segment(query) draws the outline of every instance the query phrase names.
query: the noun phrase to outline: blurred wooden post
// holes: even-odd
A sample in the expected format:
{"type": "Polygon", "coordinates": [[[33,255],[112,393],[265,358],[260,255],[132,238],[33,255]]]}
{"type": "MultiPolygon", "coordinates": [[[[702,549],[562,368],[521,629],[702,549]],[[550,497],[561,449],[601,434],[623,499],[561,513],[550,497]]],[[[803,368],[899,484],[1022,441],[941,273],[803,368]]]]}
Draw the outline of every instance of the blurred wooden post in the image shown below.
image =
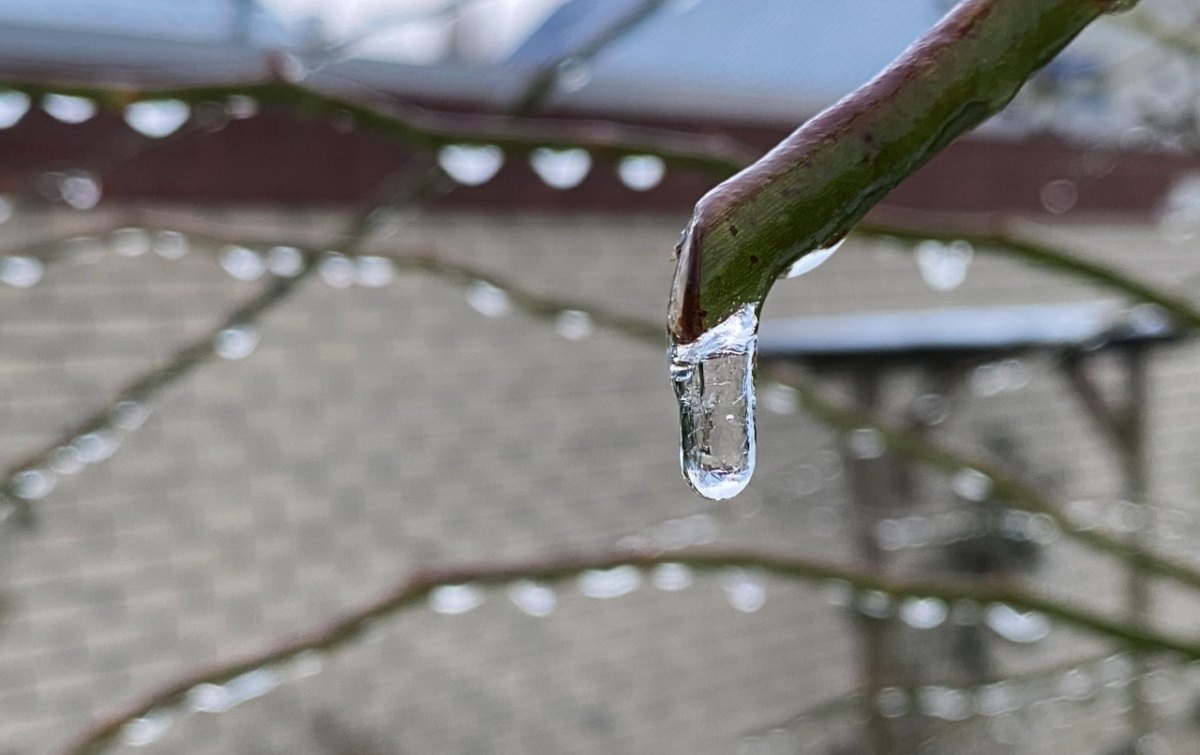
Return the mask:
{"type": "MultiPolygon", "coordinates": [[[[1121,495],[1125,500],[1141,505],[1144,516],[1131,527],[1127,541],[1136,556],[1127,563],[1126,584],[1126,609],[1130,623],[1140,628],[1146,628],[1152,607],[1150,578],[1137,556],[1148,547],[1147,538],[1155,523],[1154,509],[1149,499],[1148,467],[1145,448],[1145,415],[1147,398],[1145,346],[1126,343],[1119,352],[1125,383],[1124,395],[1116,400],[1105,398],[1088,371],[1084,355],[1072,354],[1064,362],[1065,372],[1089,414],[1105,435],[1119,459],[1121,470],[1121,495]]],[[[1145,665],[1144,657],[1135,656],[1134,673],[1129,686],[1130,721],[1135,737],[1148,733],[1153,726],[1153,715],[1146,701],[1142,681],[1145,665]]]]}
{"type": "MultiPolygon", "coordinates": [[[[864,746],[868,755],[889,755],[895,751],[893,734],[888,721],[879,711],[877,703],[880,690],[887,686],[889,671],[888,660],[893,642],[890,619],[867,616],[859,610],[856,597],[853,607],[860,640],[860,688],[866,697],[868,716],[864,746]]],[[[878,524],[890,493],[883,455],[876,458],[862,458],[851,449],[849,453],[843,453],[847,470],[849,490],[854,509],[856,528],[853,534],[858,556],[872,573],[883,575],[886,571],[885,557],[876,537],[878,524]]],[[[881,402],[881,377],[877,369],[867,366],[854,371],[852,376],[854,400],[858,409],[877,415],[881,402]]]]}

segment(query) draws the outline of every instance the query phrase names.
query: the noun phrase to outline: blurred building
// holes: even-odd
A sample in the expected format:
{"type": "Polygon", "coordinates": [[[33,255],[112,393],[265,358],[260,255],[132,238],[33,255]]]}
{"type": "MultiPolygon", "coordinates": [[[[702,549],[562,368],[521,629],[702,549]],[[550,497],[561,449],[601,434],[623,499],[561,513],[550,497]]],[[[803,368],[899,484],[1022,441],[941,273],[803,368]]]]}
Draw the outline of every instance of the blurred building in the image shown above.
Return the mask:
{"type": "MultiPolygon", "coordinates": [[[[713,506],[690,493],[677,472],[677,422],[660,350],[608,332],[472,311],[460,283],[404,271],[386,288],[309,283],[260,323],[261,345],[245,359],[205,365],[160,398],[142,429],[122,435],[111,459],[69,476],[34,507],[34,527],[5,530],[0,590],[0,753],[52,753],[90,720],[188,669],[249,653],[373,598],[416,566],[558,553],[628,542],[747,545],[860,562],[865,536],[895,574],[991,574],[1121,611],[1124,571],[1062,540],[1044,521],[1016,518],[969,477],[917,473],[864,433],[838,434],[803,416],[785,386],[761,385],[760,468],[747,493],[713,506]]],[[[984,605],[921,622],[890,604],[848,606],[837,585],[798,585],[732,572],[684,583],[653,575],[601,575],[606,584],[566,584],[532,608],[524,587],[482,592],[482,604],[411,609],[296,680],[223,713],[185,712],[145,751],[335,753],[859,752],[865,712],[859,698],[872,631],[887,625],[890,679],[906,698],[893,724],[896,752],[1111,753],[1128,744],[1126,660],[1098,642],[984,605]],[[1012,675],[1012,704],[993,705],[997,680],[1012,675]]],[[[240,115],[150,147],[113,112],[66,124],[36,106],[0,135],[0,192],[39,191],[0,228],[5,249],[52,234],[103,241],[103,256],[63,257],[34,288],[0,287],[0,454],[12,461],[47,443],[181,343],[201,335],[263,282],[231,279],[217,262],[221,249],[198,237],[185,258],[117,254],[104,227],[137,207],[148,225],[219,228],[259,249],[297,237],[331,248],[354,203],[413,156],[406,148],[348,122],[241,103],[240,115]],[[62,188],[74,176],[103,193],[94,210],[73,210],[62,188]]],[[[1140,38],[1115,22],[1088,34],[1021,97],[1016,108],[937,157],[884,201],[888,211],[1002,214],[1014,228],[1169,287],[1198,272],[1187,131],[1145,121],[1139,102],[1158,80],[1112,74],[1140,38]]],[[[675,0],[590,61],[565,64],[545,114],[726,134],[761,150],[875,73],[938,19],[944,1],[675,0]]],[[[245,80],[295,65],[309,85],[351,96],[458,112],[499,111],[514,100],[530,73],[631,4],[567,1],[503,62],[484,66],[454,60],[423,66],[316,54],[303,35],[251,2],[10,2],[0,9],[0,79],[126,82],[142,86],[245,80]]],[[[510,154],[494,177],[393,217],[376,248],[432,252],[540,291],[661,321],[678,233],[713,176],[636,164],[622,167],[574,153],[540,165],[510,154]]],[[[952,363],[900,359],[878,372],[881,414],[995,459],[1091,522],[1119,533],[1130,518],[1117,459],[1064,376],[1062,347],[984,352],[952,363]]],[[[776,287],[766,320],[969,307],[1124,303],[1108,292],[978,250],[853,239],[818,271],[776,287]]],[[[1154,349],[1147,365],[1149,501],[1169,512],[1171,526],[1152,531],[1155,545],[1184,551],[1198,520],[1196,346],[1186,342],[1154,349]]],[[[1163,667],[1152,703],[1167,741],[1195,740],[1182,715],[1194,692],[1163,667]]],[[[1163,587],[1155,595],[1158,616],[1177,629],[1195,622],[1187,601],[1163,587]]],[[[855,364],[818,372],[832,396],[853,396],[863,373],[855,364]]],[[[1100,353],[1093,368],[1102,388],[1119,390],[1120,355],[1100,353]]]]}

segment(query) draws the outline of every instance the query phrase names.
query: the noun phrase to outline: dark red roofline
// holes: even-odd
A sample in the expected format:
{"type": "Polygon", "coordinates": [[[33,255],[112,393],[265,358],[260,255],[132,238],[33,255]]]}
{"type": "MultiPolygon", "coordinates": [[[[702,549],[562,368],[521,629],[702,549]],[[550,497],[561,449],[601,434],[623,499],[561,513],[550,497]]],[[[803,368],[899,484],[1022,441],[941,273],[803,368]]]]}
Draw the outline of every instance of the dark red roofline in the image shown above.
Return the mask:
{"type": "MultiPolygon", "coordinates": [[[[370,132],[341,132],[330,121],[267,108],[256,117],[232,122],[216,133],[195,133],[155,145],[104,175],[105,199],[179,202],[332,205],[352,203],[410,157],[405,148],[370,132]]],[[[890,206],[941,212],[1045,212],[1040,195],[1043,187],[1054,181],[1070,181],[1079,192],[1073,211],[1139,216],[1154,212],[1177,176],[1200,169],[1200,158],[1160,153],[1135,153],[1079,147],[1052,136],[1036,136],[1017,142],[965,139],[953,145],[901,185],[885,201],[890,206]]],[[[610,164],[598,163],[580,187],[562,192],[545,186],[522,159],[514,157],[485,186],[461,189],[438,201],[440,207],[493,211],[538,210],[622,212],[684,212],[716,181],[712,175],[690,171],[669,171],[661,185],[642,194],[623,187],[610,164]]],[[[64,125],[35,109],[14,127],[0,132],[0,191],[16,191],[41,172],[89,165],[90,155],[138,140],[113,113],[104,113],[81,125],[64,125]]],[[[720,132],[766,151],[787,132],[784,128],[656,120],[639,124],[700,132],[720,132]]]]}

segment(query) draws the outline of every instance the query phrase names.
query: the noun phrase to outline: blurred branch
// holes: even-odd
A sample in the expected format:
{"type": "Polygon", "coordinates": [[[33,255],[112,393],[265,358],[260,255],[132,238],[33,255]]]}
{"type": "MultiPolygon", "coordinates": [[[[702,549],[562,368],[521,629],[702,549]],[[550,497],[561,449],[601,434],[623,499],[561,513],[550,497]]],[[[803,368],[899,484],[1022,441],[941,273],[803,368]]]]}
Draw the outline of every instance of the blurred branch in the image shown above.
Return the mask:
{"type": "Polygon", "coordinates": [[[1141,11],[1125,15],[1122,19],[1123,25],[1166,47],[1193,57],[1200,57],[1200,37],[1194,27],[1181,27],[1169,26],[1153,18],[1149,12],[1141,11]]]}
{"type": "Polygon", "coordinates": [[[748,550],[694,549],[666,553],[621,551],[556,557],[508,563],[499,562],[459,567],[421,570],[403,580],[386,595],[304,635],[243,658],[198,669],[166,685],[91,726],[63,751],[64,755],[81,755],[98,752],[112,742],[124,725],[161,708],[181,703],[189,691],[201,684],[221,685],[244,674],[273,667],[309,652],[330,652],[345,646],[377,622],[426,599],[437,587],[460,585],[493,586],[524,579],[559,583],[587,571],[629,566],[645,569],[666,563],[679,564],[700,571],[747,569],[794,581],[813,582],[836,581],[857,591],[878,591],[893,597],[939,598],[946,601],[970,600],[982,603],[1003,603],[1021,611],[1037,611],[1063,624],[1143,650],[1172,652],[1189,659],[1200,659],[1200,643],[1173,637],[1115,620],[1093,610],[1039,596],[996,582],[974,582],[889,579],[853,568],[787,554],[748,550]]]}
{"type": "Polygon", "coordinates": [[[273,279],[259,292],[226,314],[213,329],[172,352],[162,363],[135,377],[114,395],[105,405],[72,426],[49,444],[8,465],[1,474],[0,494],[23,507],[28,502],[17,493],[15,480],[21,471],[47,467],[57,450],[90,433],[111,429],[119,406],[125,402],[144,403],[216,356],[214,346],[217,335],[225,329],[250,325],[287,298],[314,269],[312,264],[307,263],[296,277],[273,279]]]}
{"type": "Polygon", "coordinates": [[[1177,323],[1192,329],[1200,329],[1200,311],[1186,299],[1172,295],[1151,284],[1113,268],[1053,246],[1018,236],[1007,229],[1008,223],[1001,217],[972,222],[945,215],[883,210],[878,216],[856,226],[853,232],[864,237],[889,238],[912,242],[930,239],[948,242],[967,241],[977,248],[1019,258],[1038,266],[1066,273],[1077,279],[1129,295],[1138,300],[1158,305],[1171,314],[1177,323]]]}
{"type": "Polygon", "coordinates": [[[1047,62],[1097,16],[1118,6],[1116,0],[965,0],[876,78],[799,128],[756,163],[709,192],[698,203],[679,252],[667,326],[676,342],[689,343],[748,303],[758,308],[777,279],[803,254],[834,244],[898,183],[957,137],[1006,105],[1029,76],[1047,62]]]}
{"type": "MultiPolygon", "coordinates": [[[[1096,530],[1082,530],[1066,519],[1059,505],[989,461],[942,446],[911,431],[888,424],[872,414],[842,407],[825,399],[806,376],[799,369],[772,365],[763,369],[763,377],[784,383],[797,390],[804,411],[826,426],[846,431],[871,427],[881,433],[890,449],[950,474],[972,469],[990,478],[995,496],[1022,510],[1048,515],[1069,538],[1192,588],[1200,589],[1200,571],[1165,557],[1130,548],[1126,543],[1096,530]]],[[[461,283],[483,281],[506,292],[514,305],[539,319],[550,320],[567,311],[583,312],[596,323],[657,347],[661,342],[661,328],[655,322],[563,297],[547,296],[504,277],[472,265],[454,262],[429,252],[405,250],[392,251],[373,249],[365,253],[347,252],[347,256],[382,256],[393,261],[398,267],[417,270],[461,283]]],[[[154,387],[149,391],[138,391],[136,395],[146,398],[204,361],[190,356],[199,353],[209,354],[214,335],[234,320],[228,317],[219,328],[181,349],[168,364],[132,381],[131,388],[154,387]]],[[[8,468],[4,491],[11,491],[11,475],[35,461],[44,461],[60,445],[57,441],[8,468]]],[[[133,393],[129,387],[79,427],[107,418],[114,407],[133,393]]],[[[205,235],[192,229],[188,233],[216,245],[230,242],[216,235],[205,235]]],[[[297,244],[310,262],[317,257],[317,249],[297,244]]]]}
{"type": "Polygon", "coordinates": [[[591,36],[580,41],[570,52],[543,63],[527,80],[524,91],[510,110],[515,116],[527,115],[543,103],[549,96],[558,78],[561,65],[567,61],[585,61],[592,58],[607,46],[637,26],[661,6],[665,0],[637,0],[625,12],[593,30],[591,36]]]}

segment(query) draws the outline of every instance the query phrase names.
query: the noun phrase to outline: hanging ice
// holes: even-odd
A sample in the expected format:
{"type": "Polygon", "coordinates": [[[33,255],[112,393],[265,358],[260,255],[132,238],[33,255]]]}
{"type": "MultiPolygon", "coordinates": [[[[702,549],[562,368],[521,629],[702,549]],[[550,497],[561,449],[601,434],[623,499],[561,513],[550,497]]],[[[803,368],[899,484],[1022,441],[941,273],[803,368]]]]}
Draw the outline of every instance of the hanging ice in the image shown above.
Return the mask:
{"type": "Polygon", "coordinates": [[[745,488],[752,476],[755,464],[755,417],[754,368],[757,343],[757,319],[753,305],[748,304],[689,344],[671,343],[668,355],[670,373],[679,404],[681,427],[681,464],[684,476],[695,491],[706,498],[717,500],[731,498],[745,488]]]}
{"type": "Polygon", "coordinates": [[[783,277],[792,278],[803,275],[815,269],[828,260],[845,242],[845,237],[824,248],[814,250],[797,259],[783,277]]]}

